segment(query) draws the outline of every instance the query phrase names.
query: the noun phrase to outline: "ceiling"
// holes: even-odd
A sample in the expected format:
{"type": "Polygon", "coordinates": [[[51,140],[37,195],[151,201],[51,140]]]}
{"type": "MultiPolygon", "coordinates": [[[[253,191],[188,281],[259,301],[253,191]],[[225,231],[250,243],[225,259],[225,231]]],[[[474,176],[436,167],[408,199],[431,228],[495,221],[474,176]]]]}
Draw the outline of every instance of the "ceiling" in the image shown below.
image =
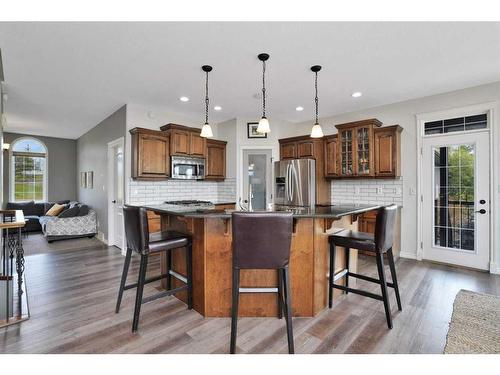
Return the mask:
{"type": "Polygon", "coordinates": [[[0,22],[0,35],[6,91],[7,131],[71,138],[78,138],[126,102],[155,107],[164,107],[165,111],[199,117],[202,125],[204,113],[204,76],[200,65],[209,64],[214,67],[211,77],[211,105],[222,105],[222,111],[211,113],[212,122],[223,121],[238,116],[259,118],[261,101],[253,97],[261,90],[261,64],[255,55],[264,51],[271,55],[267,65],[268,116],[295,122],[313,119],[313,74],[308,68],[318,63],[324,67],[319,74],[320,113],[322,117],[478,85],[500,80],[500,23],[282,23],[201,23],[164,22],[160,23],[16,23],[0,22]],[[355,91],[363,91],[363,97],[355,99],[350,96],[355,91]],[[184,95],[191,99],[186,104],[177,99],[184,95]],[[304,112],[295,111],[296,106],[304,106],[304,112]]]}

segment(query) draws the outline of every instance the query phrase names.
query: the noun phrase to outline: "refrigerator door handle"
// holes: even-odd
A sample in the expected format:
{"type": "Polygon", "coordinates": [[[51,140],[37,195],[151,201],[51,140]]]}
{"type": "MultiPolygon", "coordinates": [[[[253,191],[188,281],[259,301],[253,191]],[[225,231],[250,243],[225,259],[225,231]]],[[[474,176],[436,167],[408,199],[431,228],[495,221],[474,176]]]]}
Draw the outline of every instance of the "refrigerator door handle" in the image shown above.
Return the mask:
{"type": "Polygon", "coordinates": [[[295,177],[295,170],[293,165],[291,165],[290,172],[290,177],[291,175],[290,181],[291,179],[290,188],[290,200],[293,201],[294,197],[294,185],[295,179],[292,177],[295,177]]]}
{"type": "Polygon", "coordinates": [[[291,164],[288,164],[287,167],[287,196],[288,194],[287,202],[288,204],[292,200],[291,189],[292,180],[291,177],[291,164]]]}
{"type": "Polygon", "coordinates": [[[289,176],[288,171],[289,173],[289,167],[288,163],[286,167],[285,178],[285,201],[287,204],[289,199],[288,196],[288,190],[289,176]]]}

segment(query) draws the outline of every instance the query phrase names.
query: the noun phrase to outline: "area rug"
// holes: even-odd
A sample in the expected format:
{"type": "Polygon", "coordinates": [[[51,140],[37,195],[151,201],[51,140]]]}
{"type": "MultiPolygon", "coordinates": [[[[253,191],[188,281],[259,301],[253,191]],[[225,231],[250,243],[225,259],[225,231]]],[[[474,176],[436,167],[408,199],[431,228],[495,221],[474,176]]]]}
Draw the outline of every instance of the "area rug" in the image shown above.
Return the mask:
{"type": "Polygon", "coordinates": [[[87,238],[87,237],[55,241],[52,243],[48,243],[44,236],[39,233],[31,233],[22,239],[25,256],[51,253],[69,250],[78,250],[90,248],[108,248],[105,244],[96,238],[87,238]]]}
{"type": "Polygon", "coordinates": [[[479,354],[477,353],[487,354],[500,353],[500,297],[472,292],[465,290],[460,290],[455,299],[454,303],[452,316],[444,352],[446,354],[479,354]]]}

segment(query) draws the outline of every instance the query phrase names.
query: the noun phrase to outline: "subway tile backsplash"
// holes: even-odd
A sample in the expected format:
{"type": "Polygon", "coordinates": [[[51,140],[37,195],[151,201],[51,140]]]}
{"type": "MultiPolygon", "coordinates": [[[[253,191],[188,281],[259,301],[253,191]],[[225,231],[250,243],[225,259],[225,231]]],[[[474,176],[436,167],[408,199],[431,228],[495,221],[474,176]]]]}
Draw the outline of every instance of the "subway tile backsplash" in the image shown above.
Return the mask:
{"type": "Polygon", "coordinates": [[[395,203],[402,206],[403,200],[403,179],[372,179],[368,180],[354,179],[343,179],[341,180],[333,180],[331,183],[331,198],[332,204],[351,203],[380,204],[388,204],[395,203]]]}
{"type": "Polygon", "coordinates": [[[193,199],[215,201],[236,201],[236,180],[228,178],[224,181],[217,182],[215,181],[185,181],[177,180],[155,181],[144,181],[130,180],[129,199],[130,204],[160,204],[167,200],[172,200],[193,199]]]}

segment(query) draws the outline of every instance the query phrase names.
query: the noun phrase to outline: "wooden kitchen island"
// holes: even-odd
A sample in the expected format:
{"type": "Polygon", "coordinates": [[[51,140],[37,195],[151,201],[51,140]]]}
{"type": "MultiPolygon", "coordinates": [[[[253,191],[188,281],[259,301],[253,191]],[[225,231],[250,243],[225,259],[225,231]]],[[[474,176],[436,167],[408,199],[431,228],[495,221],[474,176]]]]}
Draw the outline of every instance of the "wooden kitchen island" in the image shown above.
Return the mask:
{"type": "MultiPolygon", "coordinates": [[[[196,311],[207,317],[229,317],[231,308],[232,231],[231,226],[231,210],[210,209],[196,210],[168,205],[143,206],[161,216],[161,230],[176,230],[191,234],[193,241],[193,304],[196,311]]],[[[357,229],[357,217],[362,213],[377,209],[377,205],[340,205],[336,206],[319,206],[313,209],[302,209],[294,211],[294,219],[291,249],[290,269],[293,317],[313,317],[326,308],[328,295],[328,274],[329,266],[328,235],[342,228],[357,229]]],[[[275,293],[241,293],[240,297],[239,316],[251,316],[258,317],[277,316],[277,298],[275,293]]],[[[241,270],[241,287],[277,287],[277,270],[241,270]]],[[[171,269],[180,274],[185,275],[185,250],[174,250],[171,269]]],[[[337,251],[336,266],[336,273],[345,268],[344,251],[337,251]]],[[[357,263],[357,251],[350,251],[350,270],[356,273],[357,263]]],[[[162,273],[166,273],[166,257],[162,255],[162,273]]],[[[176,294],[178,298],[186,302],[186,292],[176,294]]],[[[172,287],[181,286],[180,282],[172,277],[172,287]]],[[[341,294],[336,289],[335,294],[341,294]]]]}

